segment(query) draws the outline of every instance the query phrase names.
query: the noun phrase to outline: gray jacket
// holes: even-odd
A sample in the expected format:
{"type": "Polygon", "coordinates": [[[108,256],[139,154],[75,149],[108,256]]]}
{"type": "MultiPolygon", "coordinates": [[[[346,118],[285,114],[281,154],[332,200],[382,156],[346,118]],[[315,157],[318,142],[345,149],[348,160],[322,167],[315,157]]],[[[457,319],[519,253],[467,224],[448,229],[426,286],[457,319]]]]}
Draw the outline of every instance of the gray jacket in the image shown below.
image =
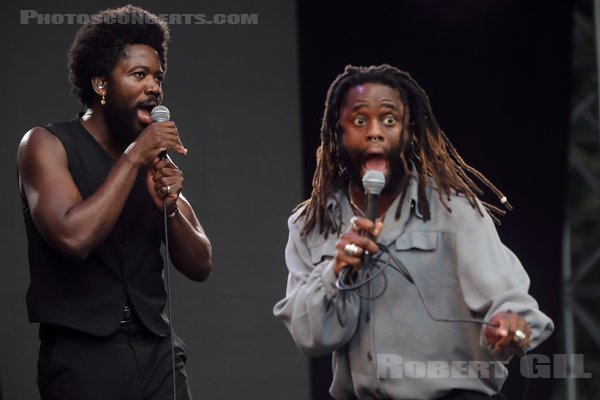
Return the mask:
{"type": "MultiPolygon", "coordinates": [[[[531,348],[535,347],[548,337],[554,328],[551,320],[538,309],[537,302],[528,294],[529,278],[516,256],[501,243],[492,220],[482,207],[483,217],[461,196],[452,196],[449,202],[450,212],[441,203],[435,190],[427,189],[432,219],[426,222],[414,206],[417,200],[417,183],[412,178],[398,221],[394,217],[399,198],[391,205],[385,216],[383,229],[378,239],[408,270],[413,284],[395,268],[388,267],[376,278],[360,289],[342,292],[336,289],[333,265],[337,235],[331,233],[327,239],[315,229],[304,237],[300,235],[304,220],[296,221],[299,211],[288,219],[289,238],[285,253],[289,273],[285,298],[274,306],[274,315],[285,323],[300,351],[311,357],[333,352],[333,381],[329,392],[335,399],[364,398],[426,399],[436,398],[455,388],[473,390],[492,395],[499,391],[508,373],[503,365],[509,358],[492,352],[486,347],[482,324],[460,322],[441,322],[433,319],[489,319],[498,312],[510,310],[519,314],[532,328],[531,348]]],[[[329,204],[333,216],[341,212],[345,231],[353,212],[344,189],[336,195],[340,203],[339,210],[332,198],[329,204]]]]}

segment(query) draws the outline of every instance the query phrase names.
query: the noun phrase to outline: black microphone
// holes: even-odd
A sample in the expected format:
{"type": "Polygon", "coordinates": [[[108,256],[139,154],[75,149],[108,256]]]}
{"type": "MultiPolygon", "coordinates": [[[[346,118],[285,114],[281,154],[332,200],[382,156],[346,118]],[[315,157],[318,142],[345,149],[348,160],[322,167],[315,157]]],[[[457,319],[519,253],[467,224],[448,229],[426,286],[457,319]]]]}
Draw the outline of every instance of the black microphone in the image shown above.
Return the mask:
{"type": "MultiPolygon", "coordinates": [[[[379,196],[385,185],[385,177],[383,173],[375,170],[368,170],[363,176],[362,180],[363,186],[367,195],[366,213],[365,216],[371,221],[375,222],[377,216],[377,212],[379,196]]],[[[350,282],[353,278],[348,276],[351,272],[352,268],[350,266],[346,266],[341,271],[336,282],[336,288],[343,290],[347,290],[353,287],[350,282]]],[[[371,255],[365,250],[362,256],[363,271],[369,264],[371,260],[371,255]]],[[[366,233],[368,237],[373,240],[373,236],[369,233],[366,233]]]]}
{"type": "MultiPolygon", "coordinates": [[[[170,120],[170,113],[167,107],[160,105],[154,107],[151,111],[151,118],[152,122],[164,122],[170,120]]],[[[162,159],[166,159],[167,155],[166,149],[160,153],[159,157],[162,161],[162,159]]]]}
{"type": "Polygon", "coordinates": [[[375,170],[368,170],[363,176],[362,180],[363,186],[367,195],[366,217],[374,222],[377,216],[377,211],[379,196],[385,185],[385,177],[383,173],[375,170]]]}
{"type": "MultiPolygon", "coordinates": [[[[374,223],[377,217],[377,212],[379,196],[385,185],[385,177],[382,172],[374,170],[368,170],[363,176],[362,180],[363,186],[367,194],[366,213],[366,217],[374,223]]],[[[370,261],[370,255],[366,250],[362,256],[363,262],[363,266],[367,266],[370,261]]],[[[369,233],[367,236],[371,239],[374,237],[369,233]]]]}

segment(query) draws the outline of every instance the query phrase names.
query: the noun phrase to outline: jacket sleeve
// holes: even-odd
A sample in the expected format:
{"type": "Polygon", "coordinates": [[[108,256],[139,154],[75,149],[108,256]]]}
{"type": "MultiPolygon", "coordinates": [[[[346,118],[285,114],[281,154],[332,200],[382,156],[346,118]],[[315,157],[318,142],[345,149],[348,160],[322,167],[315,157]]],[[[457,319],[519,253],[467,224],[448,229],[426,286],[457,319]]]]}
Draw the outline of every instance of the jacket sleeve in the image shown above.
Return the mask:
{"type": "Polygon", "coordinates": [[[335,288],[336,277],[333,270],[334,244],[333,238],[323,241],[321,235],[316,248],[309,248],[306,237],[300,236],[301,221],[294,222],[297,215],[293,215],[288,221],[289,237],[285,252],[285,260],[289,271],[286,296],[275,305],[273,312],[275,316],[283,321],[300,351],[309,356],[316,356],[328,353],[339,348],[348,342],[356,330],[360,308],[360,301],[357,295],[351,292],[340,292],[335,288]]]}
{"type": "MultiPolygon", "coordinates": [[[[528,293],[530,281],[527,273],[514,253],[502,244],[490,216],[485,211],[483,219],[477,212],[470,210],[465,210],[456,235],[456,261],[462,289],[466,303],[472,310],[485,314],[484,320],[489,321],[496,313],[509,311],[517,313],[522,317],[532,330],[532,338],[528,348],[532,349],[537,346],[547,338],[554,331],[554,325],[551,319],[539,310],[538,304],[534,298],[528,293]]],[[[480,338],[482,345],[486,345],[483,329],[480,338]]]]}

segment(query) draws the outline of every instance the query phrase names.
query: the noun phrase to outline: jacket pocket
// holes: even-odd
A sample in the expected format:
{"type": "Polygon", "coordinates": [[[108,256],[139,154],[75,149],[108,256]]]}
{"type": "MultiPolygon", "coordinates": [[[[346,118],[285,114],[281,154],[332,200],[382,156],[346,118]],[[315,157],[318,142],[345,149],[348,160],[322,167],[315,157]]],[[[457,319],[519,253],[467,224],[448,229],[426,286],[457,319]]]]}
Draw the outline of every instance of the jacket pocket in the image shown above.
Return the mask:
{"type": "Polygon", "coordinates": [[[414,249],[420,250],[427,251],[435,250],[438,244],[439,232],[406,232],[396,239],[396,251],[402,251],[414,249]]]}

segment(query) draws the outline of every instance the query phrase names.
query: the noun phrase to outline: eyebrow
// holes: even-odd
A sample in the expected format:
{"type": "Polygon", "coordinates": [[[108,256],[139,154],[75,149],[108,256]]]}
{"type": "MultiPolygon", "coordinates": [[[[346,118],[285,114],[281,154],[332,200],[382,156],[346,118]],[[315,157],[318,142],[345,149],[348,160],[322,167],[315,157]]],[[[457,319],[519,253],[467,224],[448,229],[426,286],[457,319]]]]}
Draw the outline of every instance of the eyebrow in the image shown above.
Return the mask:
{"type": "MultiPolygon", "coordinates": [[[[398,107],[397,107],[395,103],[391,101],[385,101],[381,103],[380,107],[383,108],[388,108],[396,111],[400,111],[402,110],[398,107]]],[[[352,107],[352,112],[354,112],[362,108],[367,106],[367,102],[359,102],[352,107]]]]}
{"type": "MultiPolygon", "coordinates": [[[[134,64],[128,69],[132,70],[137,69],[139,68],[145,70],[143,71],[148,71],[152,70],[147,66],[143,64],[134,64]]],[[[161,69],[159,70],[158,70],[157,74],[164,75],[164,71],[161,69]]]]}

